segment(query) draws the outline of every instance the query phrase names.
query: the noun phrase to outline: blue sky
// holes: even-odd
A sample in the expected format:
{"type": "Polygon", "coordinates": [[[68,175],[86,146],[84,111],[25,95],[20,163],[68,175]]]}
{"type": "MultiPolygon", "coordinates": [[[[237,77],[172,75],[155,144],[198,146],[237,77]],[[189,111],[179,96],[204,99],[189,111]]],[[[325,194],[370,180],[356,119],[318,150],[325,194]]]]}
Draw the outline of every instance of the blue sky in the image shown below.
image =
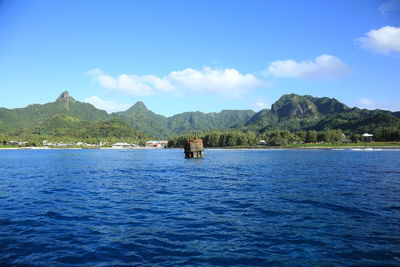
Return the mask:
{"type": "Polygon", "coordinates": [[[306,1],[234,1],[102,1],[0,0],[0,107],[15,108],[34,103],[45,103],[53,101],[63,91],[67,89],[76,100],[89,102],[109,111],[124,110],[140,99],[154,112],[167,116],[186,111],[216,112],[225,109],[260,109],[271,105],[283,94],[292,93],[334,97],[351,106],[400,110],[400,0],[306,1]]]}

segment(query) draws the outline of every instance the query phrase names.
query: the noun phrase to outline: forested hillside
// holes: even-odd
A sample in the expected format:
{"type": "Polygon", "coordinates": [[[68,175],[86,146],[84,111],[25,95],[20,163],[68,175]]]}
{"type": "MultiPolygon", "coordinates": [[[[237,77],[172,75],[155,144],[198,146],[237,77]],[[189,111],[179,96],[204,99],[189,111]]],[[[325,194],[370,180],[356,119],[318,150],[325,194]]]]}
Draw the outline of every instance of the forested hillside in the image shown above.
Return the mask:
{"type": "Polygon", "coordinates": [[[376,134],[391,133],[391,137],[400,127],[400,112],[393,112],[381,110],[369,110],[349,107],[333,98],[324,97],[320,98],[293,94],[284,95],[268,109],[264,109],[256,113],[251,110],[223,110],[217,113],[186,112],[167,117],[156,114],[147,108],[144,103],[139,101],[126,111],[109,114],[87,103],[80,102],[71,97],[68,92],[64,92],[53,102],[42,105],[38,104],[30,105],[24,108],[8,109],[0,108],[0,134],[11,136],[31,136],[85,139],[90,138],[115,138],[119,139],[128,138],[134,139],[163,138],[180,135],[187,133],[210,131],[220,131],[253,132],[258,136],[275,131],[302,132],[341,130],[347,137],[359,135],[366,132],[376,134]]]}

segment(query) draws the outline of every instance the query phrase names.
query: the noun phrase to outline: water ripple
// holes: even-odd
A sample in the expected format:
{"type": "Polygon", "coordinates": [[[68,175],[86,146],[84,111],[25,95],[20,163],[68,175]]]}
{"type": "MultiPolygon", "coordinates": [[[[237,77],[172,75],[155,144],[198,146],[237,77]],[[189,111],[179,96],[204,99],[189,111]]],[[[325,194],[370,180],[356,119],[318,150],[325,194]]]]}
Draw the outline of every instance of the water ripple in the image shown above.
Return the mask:
{"type": "Polygon", "coordinates": [[[28,151],[0,151],[0,266],[132,266],[223,265],[254,266],[285,265],[289,266],[376,265],[398,266],[400,262],[400,182],[399,178],[400,154],[395,151],[386,151],[319,150],[315,151],[293,150],[209,150],[204,160],[184,160],[181,150],[32,150],[28,151]]]}

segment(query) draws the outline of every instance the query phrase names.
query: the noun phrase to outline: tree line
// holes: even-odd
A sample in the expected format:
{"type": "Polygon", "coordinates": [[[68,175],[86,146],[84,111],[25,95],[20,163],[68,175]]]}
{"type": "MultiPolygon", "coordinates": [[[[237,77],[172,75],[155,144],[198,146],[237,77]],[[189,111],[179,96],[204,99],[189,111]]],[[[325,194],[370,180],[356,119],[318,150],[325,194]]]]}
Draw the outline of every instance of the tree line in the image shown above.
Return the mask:
{"type": "MultiPolygon", "coordinates": [[[[203,139],[204,145],[208,147],[245,146],[251,146],[263,144],[271,146],[285,146],[290,144],[313,143],[333,143],[356,142],[361,142],[365,141],[360,134],[352,134],[347,136],[339,129],[328,129],[330,130],[317,131],[313,130],[292,132],[287,130],[272,130],[259,134],[253,131],[211,131],[198,133],[198,137],[203,139]]],[[[393,127],[383,127],[377,129],[374,134],[373,141],[400,141],[400,129],[393,127]]],[[[193,133],[176,136],[169,138],[168,147],[183,147],[188,138],[193,138],[194,134],[193,133]]]]}
{"type": "MultiPolygon", "coordinates": [[[[245,131],[236,130],[232,131],[206,131],[198,133],[198,137],[202,138],[206,147],[248,146],[263,144],[271,146],[284,146],[292,144],[311,143],[326,143],[361,142],[365,141],[360,134],[350,134],[344,135],[341,130],[329,130],[317,131],[313,130],[305,131],[271,130],[263,133],[259,133],[252,131],[245,131]]],[[[91,144],[106,143],[110,145],[117,142],[125,142],[143,145],[146,141],[150,139],[148,136],[135,134],[131,133],[117,134],[112,130],[112,134],[99,134],[100,129],[91,129],[90,134],[82,134],[77,132],[76,136],[63,136],[62,133],[50,134],[32,134],[24,133],[17,135],[8,135],[0,134],[0,146],[5,145],[10,141],[27,141],[26,146],[42,146],[43,139],[52,142],[62,142],[66,143],[83,142],[91,144]]],[[[381,142],[397,141],[400,142],[400,128],[394,127],[380,127],[375,130],[373,140],[381,142]]],[[[175,136],[169,138],[168,147],[183,147],[188,138],[193,138],[194,132],[187,134],[175,136]]]]}

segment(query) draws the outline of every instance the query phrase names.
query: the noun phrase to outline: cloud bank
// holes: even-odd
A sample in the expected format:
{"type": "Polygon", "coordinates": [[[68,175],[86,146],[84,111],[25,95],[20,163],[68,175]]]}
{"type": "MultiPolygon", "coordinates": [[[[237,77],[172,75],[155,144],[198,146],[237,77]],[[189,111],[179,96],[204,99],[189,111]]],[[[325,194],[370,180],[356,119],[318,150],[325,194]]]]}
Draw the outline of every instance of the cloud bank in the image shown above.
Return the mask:
{"type": "Polygon", "coordinates": [[[261,86],[263,82],[251,74],[242,74],[238,71],[234,69],[213,69],[209,67],[205,67],[199,70],[188,68],[181,71],[174,71],[164,77],[158,77],[154,75],[131,75],[123,74],[117,77],[113,77],[104,73],[99,69],[94,69],[87,72],[98,83],[103,87],[115,92],[123,93],[128,95],[143,96],[166,93],[170,93],[183,94],[188,92],[195,93],[208,93],[233,97],[239,97],[246,93],[251,89],[261,86]]]}
{"type": "Polygon", "coordinates": [[[376,103],[373,101],[369,99],[366,98],[362,98],[357,101],[358,106],[364,108],[370,108],[368,109],[376,107],[376,103]]]}
{"type": "Polygon", "coordinates": [[[385,102],[387,103],[380,102],[376,102],[367,98],[361,98],[357,100],[356,105],[357,106],[361,108],[372,109],[378,109],[396,111],[400,111],[400,102],[385,102]]]}
{"type": "Polygon", "coordinates": [[[387,55],[393,52],[400,53],[400,27],[385,26],[376,30],[374,29],[366,33],[364,37],[356,39],[356,41],[360,43],[363,48],[371,50],[377,53],[387,55]]]}
{"type": "Polygon", "coordinates": [[[253,109],[257,111],[259,111],[263,109],[268,109],[272,106],[262,101],[258,101],[253,105],[253,109]]]}
{"type": "Polygon", "coordinates": [[[84,101],[93,105],[97,108],[100,109],[107,111],[109,113],[128,110],[127,109],[129,108],[129,105],[116,102],[117,101],[109,101],[103,100],[96,96],[90,96],[92,97],[85,98],[85,100],[84,101]]]}
{"type": "Polygon", "coordinates": [[[334,56],[325,54],[315,58],[314,60],[310,61],[304,61],[298,62],[294,60],[290,59],[286,60],[279,60],[271,62],[265,72],[269,74],[279,78],[290,78],[310,80],[316,80],[333,79],[342,76],[351,72],[351,68],[340,59],[334,56]]]}
{"type": "Polygon", "coordinates": [[[142,76],[122,74],[115,78],[109,75],[105,74],[99,69],[88,70],[87,74],[93,76],[95,81],[99,83],[102,87],[110,89],[114,91],[120,92],[125,94],[137,96],[144,96],[151,95],[155,94],[159,92],[170,92],[175,90],[174,86],[172,86],[168,80],[152,75],[142,75],[142,76]]]}

